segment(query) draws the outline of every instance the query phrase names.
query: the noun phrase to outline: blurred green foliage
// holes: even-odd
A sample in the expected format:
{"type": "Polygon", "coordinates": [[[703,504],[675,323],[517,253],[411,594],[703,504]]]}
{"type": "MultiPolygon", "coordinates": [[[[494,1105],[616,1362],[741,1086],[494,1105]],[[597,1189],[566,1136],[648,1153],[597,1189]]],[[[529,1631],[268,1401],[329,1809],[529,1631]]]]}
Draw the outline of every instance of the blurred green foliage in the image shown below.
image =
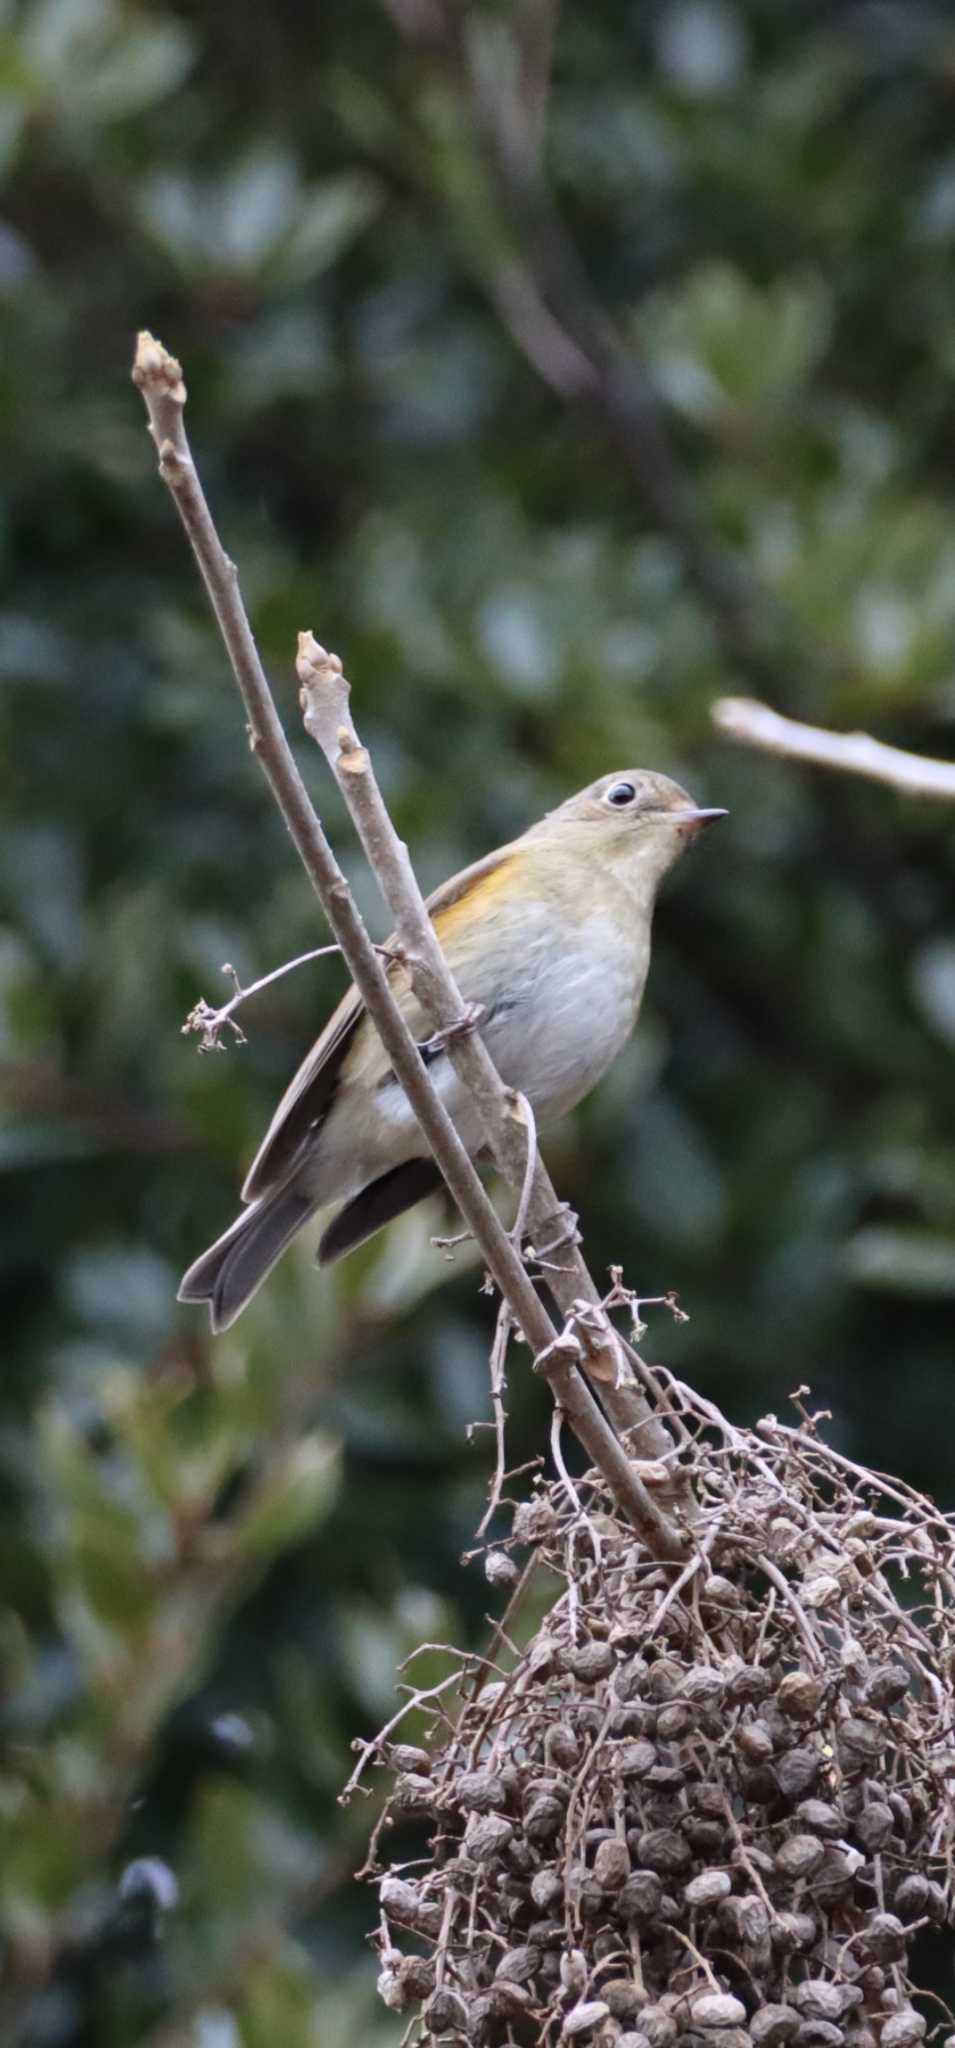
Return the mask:
{"type": "MultiPolygon", "coordinates": [[[[318,757],[298,735],[291,654],[302,625],[345,654],[381,779],[429,886],[607,767],[641,761],[732,811],[661,905],[650,997],[635,1047],[548,1154],[599,1271],[615,1258],[647,1293],[677,1287],[691,1322],[651,1329],[652,1351],[748,1419],[808,1381],[852,1451],[951,1498],[955,1268],[955,826],[949,811],[732,750],[709,727],[712,697],[747,686],[606,431],[541,387],[484,296],[489,262],[504,240],[453,85],[370,7],[135,6],[122,0],[31,0],[0,19],[0,538],[5,600],[0,625],[0,1053],[5,1081],[0,1641],[0,2034],[32,2048],[320,2048],[396,2042],[363,1958],[374,1903],[350,1884],[372,1809],[336,1807],[352,1740],[394,1710],[395,1666],[420,1640],[479,1633],[488,1593],[459,1562],[478,1517],[489,1453],[465,1428],[486,1413],[488,1309],[467,1256],[450,1269],[428,1249],[435,1214],[412,1217],[329,1276],[297,1251],[231,1335],[211,1346],[199,1316],[174,1308],[176,1274],[231,1215],[237,1181],[278,1091],[342,983],[334,964],[300,969],[244,1013],[249,1045],[203,1059],[178,1028],[193,1002],[322,941],[320,919],[245,746],[235,695],[127,380],[134,328],[149,324],[186,362],[192,441],[308,779],[368,910],[382,924],[318,757]]],[[[603,0],[562,13],[549,112],[546,173],[600,300],[645,354],[710,532],[752,566],[810,658],[780,674],[781,708],[942,754],[955,752],[953,458],[955,447],[955,17],[927,0],[784,7],[779,0],[665,0],[625,11],[603,0]]],[[[513,1455],[542,1443],[543,1395],[512,1372],[513,1455]]]]}

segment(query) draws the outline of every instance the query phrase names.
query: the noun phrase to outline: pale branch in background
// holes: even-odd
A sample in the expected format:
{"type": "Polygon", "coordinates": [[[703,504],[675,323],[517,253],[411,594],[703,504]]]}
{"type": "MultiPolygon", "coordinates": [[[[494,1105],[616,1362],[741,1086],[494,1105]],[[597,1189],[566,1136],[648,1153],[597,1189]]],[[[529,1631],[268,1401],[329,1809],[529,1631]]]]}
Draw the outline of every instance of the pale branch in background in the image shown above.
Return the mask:
{"type": "MultiPolygon", "coordinates": [[[[452,1195],[555,1398],[622,1509],[656,1556],[677,1558],[686,1554],[686,1537],[652,1497],[578,1369],[587,1349],[576,1331],[582,1321],[603,1315],[602,1349],[616,1341],[591,1280],[594,1299],[576,1303],[575,1324],[558,1333],[429,1080],[417,1048],[392,997],[382,965],[318,819],[293,758],[265,676],[239,590],[237,572],[222,548],[192,460],[183,418],[186,393],[180,366],[150,334],[138,338],[132,377],[143,395],[163,477],[172,495],[199,566],[248,715],[251,743],[358,989],[452,1195]]],[[[408,933],[432,932],[407,856],[382,806],[369,815],[385,846],[393,839],[403,859],[382,873],[371,862],[386,899],[401,877],[401,928],[408,933]]],[[[432,973],[435,1001],[426,1001],[423,989],[432,986],[425,969],[421,999],[437,1030],[449,1034],[448,1053],[475,1043],[473,1025],[445,964],[441,973],[432,973]]],[[[493,1094],[485,1072],[478,1107],[491,1106],[493,1094]]],[[[521,1147],[517,1186],[522,1187],[526,1163],[526,1133],[521,1147]]],[[[375,788],[369,767],[363,765],[362,787],[375,788]]],[[[485,1058],[506,1103],[507,1095],[486,1053],[485,1058]]],[[[505,1119],[517,1134],[520,1129],[508,1108],[505,1119]]]]}
{"type": "Polygon", "coordinates": [[[919,755],[886,744],[862,732],[837,733],[788,718],[757,700],[733,697],[717,699],[710,712],[715,725],[732,738],[760,750],[883,783],[905,794],[955,801],[955,764],[919,755]]]}

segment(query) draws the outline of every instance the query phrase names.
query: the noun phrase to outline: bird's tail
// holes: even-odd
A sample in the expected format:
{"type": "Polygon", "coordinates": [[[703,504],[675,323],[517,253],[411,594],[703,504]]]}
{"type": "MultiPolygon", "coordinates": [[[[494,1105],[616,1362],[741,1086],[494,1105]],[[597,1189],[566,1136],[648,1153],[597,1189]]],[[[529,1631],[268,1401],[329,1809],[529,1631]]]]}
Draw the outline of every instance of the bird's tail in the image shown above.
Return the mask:
{"type": "Polygon", "coordinates": [[[315,1201],[293,1185],[288,1184],[269,1192],[242,1212],[231,1226],[186,1272],[177,1291],[180,1302],[208,1301],[213,1332],[226,1330],[236,1319],[263,1282],[292,1238],[315,1211],[315,1201]]]}

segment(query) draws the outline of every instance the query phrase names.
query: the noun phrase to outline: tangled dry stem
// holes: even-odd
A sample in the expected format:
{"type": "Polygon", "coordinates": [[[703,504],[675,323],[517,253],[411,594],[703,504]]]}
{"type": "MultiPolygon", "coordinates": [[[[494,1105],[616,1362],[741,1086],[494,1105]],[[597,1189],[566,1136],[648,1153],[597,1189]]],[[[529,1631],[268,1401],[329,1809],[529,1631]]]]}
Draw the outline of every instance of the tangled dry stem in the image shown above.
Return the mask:
{"type": "Polygon", "coordinates": [[[489,1579],[507,1586],[532,1563],[562,1585],[543,1626],[519,1652],[501,1628],[492,1661],[463,1659],[440,1688],[406,1699],[432,1715],[424,1747],[401,1744],[398,1720],[368,1752],[398,1772],[384,1826],[426,1828],[427,1848],[381,1869],[381,1829],[372,1854],[380,1885],[380,1988],[387,2005],[410,2016],[406,2040],[428,2048],[581,2042],[601,2048],[915,2048],[929,2025],[910,1975],[910,1944],[923,1926],[950,1921],[955,1895],[955,1714],[955,1523],[904,1484],[861,1469],[832,1449],[804,1408],[793,1428],[768,1418],[753,1432],[735,1431],[692,1393],[660,1374],[661,1397],[678,1420],[699,1509],[690,1558],[671,1567],[652,1558],[620,1515],[599,1475],[540,1481],[484,1558],[489,1579]]]}

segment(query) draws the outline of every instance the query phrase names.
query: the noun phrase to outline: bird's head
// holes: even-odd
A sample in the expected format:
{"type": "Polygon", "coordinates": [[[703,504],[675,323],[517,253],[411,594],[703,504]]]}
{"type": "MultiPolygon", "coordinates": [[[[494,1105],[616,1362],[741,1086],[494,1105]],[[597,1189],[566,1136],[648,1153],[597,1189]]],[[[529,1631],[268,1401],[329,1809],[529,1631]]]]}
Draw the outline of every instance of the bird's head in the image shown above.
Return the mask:
{"type": "Polygon", "coordinates": [[[567,800],[535,829],[536,835],[557,836],[596,868],[607,868],[623,879],[634,880],[642,874],[652,889],[685,848],[711,823],[727,814],[723,808],[699,807],[682,787],[664,774],[644,769],[626,769],[605,775],[567,800]]]}

